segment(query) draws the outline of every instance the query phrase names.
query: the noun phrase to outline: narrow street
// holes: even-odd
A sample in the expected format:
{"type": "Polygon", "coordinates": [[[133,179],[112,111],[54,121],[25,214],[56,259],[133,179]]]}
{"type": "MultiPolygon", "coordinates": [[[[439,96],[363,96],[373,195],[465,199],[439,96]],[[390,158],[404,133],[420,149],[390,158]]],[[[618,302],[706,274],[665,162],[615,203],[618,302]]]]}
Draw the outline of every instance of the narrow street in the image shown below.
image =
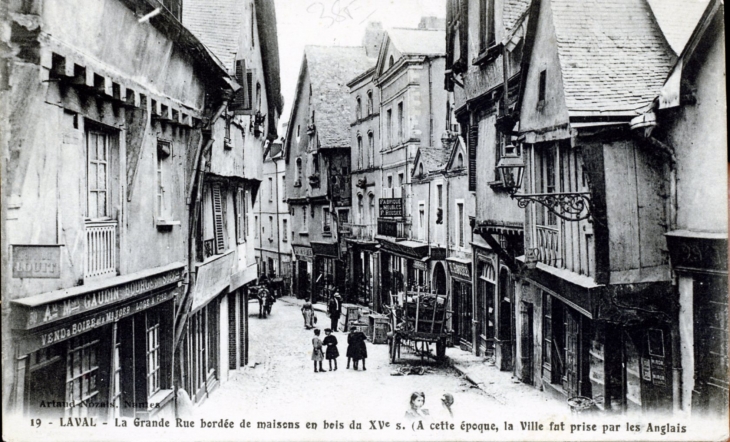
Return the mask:
{"type": "MultiPolygon", "coordinates": [[[[346,369],[346,333],[335,333],[339,343],[338,371],[314,373],[311,358],[311,341],[313,332],[304,328],[301,314],[294,298],[282,298],[274,305],[272,314],[266,319],[259,319],[256,314],[250,313],[250,347],[249,366],[230,373],[232,377],[196,410],[196,416],[249,418],[255,422],[268,419],[286,420],[303,419],[317,422],[338,420],[347,424],[355,417],[361,417],[364,426],[370,419],[402,420],[412,392],[423,391],[426,397],[425,408],[429,409],[435,422],[440,419],[442,409],[439,398],[447,392],[454,396],[454,420],[459,421],[467,415],[466,410],[477,410],[483,421],[491,416],[508,416],[504,408],[519,410],[524,415],[524,402],[513,403],[491,397],[464,379],[453,368],[436,366],[434,362],[425,362],[431,371],[423,375],[393,376],[397,366],[388,362],[388,346],[368,344],[367,371],[346,369]],[[305,399],[309,404],[294,403],[305,399]]],[[[318,326],[323,329],[329,326],[329,319],[323,312],[317,312],[318,326]]],[[[250,311],[259,311],[252,302],[250,311]]],[[[533,400],[541,394],[535,390],[533,400]]],[[[412,359],[411,364],[418,365],[417,359],[412,359]]]]}

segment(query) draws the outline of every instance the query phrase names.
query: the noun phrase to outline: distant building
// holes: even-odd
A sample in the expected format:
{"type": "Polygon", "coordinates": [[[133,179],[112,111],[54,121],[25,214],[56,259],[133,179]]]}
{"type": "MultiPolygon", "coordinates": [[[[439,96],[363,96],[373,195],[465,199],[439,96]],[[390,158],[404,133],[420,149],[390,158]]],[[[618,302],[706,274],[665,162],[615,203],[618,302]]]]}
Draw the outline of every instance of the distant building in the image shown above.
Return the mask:
{"type": "Polygon", "coordinates": [[[348,221],[352,196],[350,177],[350,140],[349,125],[353,120],[353,109],[349,97],[348,81],[369,68],[372,63],[363,47],[339,47],[305,46],[285,143],[286,166],[287,172],[286,193],[291,215],[292,233],[291,244],[295,258],[293,290],[298,297],[315,301],[325,299],[333,288],[344,293],[347,286],[346,267],[346,253],[338,239],[338,225],[348,221]]]}

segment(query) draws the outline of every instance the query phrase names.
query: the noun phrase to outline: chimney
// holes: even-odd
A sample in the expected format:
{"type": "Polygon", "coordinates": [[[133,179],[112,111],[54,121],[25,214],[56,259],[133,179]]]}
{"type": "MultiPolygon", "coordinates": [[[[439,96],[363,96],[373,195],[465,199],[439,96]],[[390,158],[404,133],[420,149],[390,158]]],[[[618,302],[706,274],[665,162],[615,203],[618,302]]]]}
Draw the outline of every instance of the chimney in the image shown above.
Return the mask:
{"type": "Polygon", "coordinates": [[[383,23],[375,21],[376,22],[369,22],[365,31],[362,42],[363,47],[365,48],[367,57],[374,58],[378,56],[379,51],[384,32],[382,24],[383,23]]]}
{"type": "Polygon", "coordinates": [[[432,30],[446,30],[446,23],[444,18],[440,18],[432,16],[422,17],[417,29],[432,30]]]}

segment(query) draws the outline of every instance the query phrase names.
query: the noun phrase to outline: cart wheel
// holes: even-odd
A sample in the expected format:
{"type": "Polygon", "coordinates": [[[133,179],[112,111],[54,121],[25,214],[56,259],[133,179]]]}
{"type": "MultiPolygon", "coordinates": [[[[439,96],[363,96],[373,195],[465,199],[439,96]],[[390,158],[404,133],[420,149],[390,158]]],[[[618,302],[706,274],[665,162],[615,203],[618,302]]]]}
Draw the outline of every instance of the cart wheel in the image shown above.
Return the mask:
{"type": "Polygon", "coordinates": [[[444,340],[442,339],[436,343],[436,356],[437,360],[441,361],[445,359],[446,344],[444,340]]]}

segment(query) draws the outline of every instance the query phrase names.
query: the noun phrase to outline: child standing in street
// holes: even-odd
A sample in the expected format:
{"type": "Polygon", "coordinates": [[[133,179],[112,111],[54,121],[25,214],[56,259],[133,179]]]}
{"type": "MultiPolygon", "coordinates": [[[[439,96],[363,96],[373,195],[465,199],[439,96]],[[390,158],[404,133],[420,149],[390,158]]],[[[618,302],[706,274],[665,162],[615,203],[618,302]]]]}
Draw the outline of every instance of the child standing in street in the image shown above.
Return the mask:
{"type": "Polygon", "coordinates": [[[325,331],[326,336],[323,341],[324,346],[326,347],[325,356],[329,363],[329,371],[332,371],[333,360],[334,362],[334,370],[337,371],[337,358],[339,354],[337,346],[337,340],[335,336],[331,334],[332,330],[328,328],[325,331]]]}
{"type": "Polygon", "coordinates": [[[320,330],[315,328],[314,331],[314,337],[312,340],[313,349],[312,356],[312,360],[314,363],[314,372],[317,373],[318,371],[318,365],[319,367],[319,372],[323,372],[322,363],[324,356],[322,348],[323,344],[319,337],[320,333],[320,330]]]}

